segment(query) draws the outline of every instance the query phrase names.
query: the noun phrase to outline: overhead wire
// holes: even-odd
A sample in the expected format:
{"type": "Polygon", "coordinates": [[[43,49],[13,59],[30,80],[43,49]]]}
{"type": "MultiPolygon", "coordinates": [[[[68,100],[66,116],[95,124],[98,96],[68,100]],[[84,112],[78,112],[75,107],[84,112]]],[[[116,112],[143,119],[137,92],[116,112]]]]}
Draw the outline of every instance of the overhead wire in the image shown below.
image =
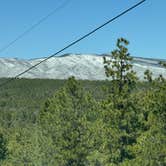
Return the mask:
{"type": "Polygon", "coordinates": [[[11,78],[4,82],[0,84],[0,88],[1,87],[18,78],[22,75],[26,73],[39,65],[44,62],[60,53],[72,46],[76,44],[86,38],[93,34],[97,31],[104,27],[108,24],[109,24],[117,19],[122,16],[139,6],[145,2],[147,0],[143,0],[139,2],[127,9],[122,12],[116,16],[110,19],[101,25],[94,29],[88,33],[84,35],[76,40],[72,42],[63,48],[51,55],[47,57],[43,60],[42,60],[34,65],[30,67],[24,71],[15,76],[16,77],[11,78]]]}
{"type": "Polygon", "coordinates": [[[62,4],[54,9],[49,13],[45,16],[43,17],[34,24],[31,26],[26,30],[22,33],[18,35],[15,39],[11,41],[7,44],[1,48],[0,49],[0,53],[1,53],[6,50],[14,44],[19,40],[29,33],[34,29],[45,21],[51,16],[56,13],[60,10],[64,8],[71,0],[65,0],[62,4]]]}

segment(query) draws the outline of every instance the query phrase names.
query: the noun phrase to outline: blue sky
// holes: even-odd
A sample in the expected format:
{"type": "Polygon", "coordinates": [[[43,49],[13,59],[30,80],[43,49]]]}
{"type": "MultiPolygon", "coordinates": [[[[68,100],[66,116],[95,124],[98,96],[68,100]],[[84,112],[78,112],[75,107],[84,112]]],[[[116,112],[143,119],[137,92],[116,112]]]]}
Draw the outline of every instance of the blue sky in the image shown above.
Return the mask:
{"type": "MultiPolygon", "coordinates": [[[[62,48],[68,44],[119,13],[129,7],[140,1],[138,0],[70,0],[70,2],[63,8],[50,17],[28,34],[14,44],[6,50],[0,53],[0,57],[15,57],[23,59],[27,59],[45,57],[50,55],[62,48]]],[[[165,9],[166,5],[166,1],[162,0],[158,1],[154,0],[147,0],[144,4],[117,20],[83,41],[62,53],[96,53],[98,54],[110,52],[115,48],[116,39],[120,37],[124,37],[130,41],[129,50],[132,56],[155,58],[161,58],[166,59],[166,40],[165,42],[166,34],[166,13],[165,9]]],[[[62,4],[66,0],[0,0],[0,49],[7,44],[51,11],[62,4]]]]}

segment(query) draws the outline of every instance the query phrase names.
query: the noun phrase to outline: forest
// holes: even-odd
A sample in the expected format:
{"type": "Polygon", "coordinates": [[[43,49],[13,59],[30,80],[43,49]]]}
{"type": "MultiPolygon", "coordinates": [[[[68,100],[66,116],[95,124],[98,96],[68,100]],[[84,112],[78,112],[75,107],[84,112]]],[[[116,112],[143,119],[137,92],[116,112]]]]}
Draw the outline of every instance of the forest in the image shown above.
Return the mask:
{"type": "MultiPolygon", "coordinates": [[[[129,43],[124,37],[117,40],[117,48],[111,52],[112,58],[103,57],[103,66],[107,77],[112,79],[101,81],[78,80],[71,76],[68,80],[34,79],[26,79],[24,78],[16,79],[10,83],[0,88],[0,165],[3,166],[166,166],[166,79],[161,75],[157,78],[153,79],[153,74],[150,70],[146,70],[144,74],[144,80],[140,81],[136,74],[132,69],[132,58],[128,52],[127,47],[129,43]]],[[[0,84],[9,79],[6,78],[0,78],[0,84]]]]}

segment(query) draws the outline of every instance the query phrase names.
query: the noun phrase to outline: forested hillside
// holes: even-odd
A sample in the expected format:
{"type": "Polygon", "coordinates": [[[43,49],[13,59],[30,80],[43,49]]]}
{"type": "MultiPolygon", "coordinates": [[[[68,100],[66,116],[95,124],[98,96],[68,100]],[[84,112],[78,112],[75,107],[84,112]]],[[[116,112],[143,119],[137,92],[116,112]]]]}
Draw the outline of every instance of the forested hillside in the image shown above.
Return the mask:
{"type": "MultiPolygon", "coordinates": [[[[138,79],[136,73],[132,70],[132,66],[129,62],[133,59],[129,55],[126,46],[130,43],[126,40],[122,38],[117,40],[117,48],[112,53],[114,60],[106,58],[103,59],[106,76],[112,79],[109,81],[80,81],[72,77],[67,80],[48,80],[36,79],[32,80],[24,79],[18,79],[5,86],[1,87],[0,94],[0,165],[5,166],[134,166],[166,166],[166,81],[161,74],[158,78],[153,79],[151,71],[147,70],[145,73],[145,81],[141,83],[138,79]]],[[[7,79],[0,79],[1,83],[7,79]]]]}

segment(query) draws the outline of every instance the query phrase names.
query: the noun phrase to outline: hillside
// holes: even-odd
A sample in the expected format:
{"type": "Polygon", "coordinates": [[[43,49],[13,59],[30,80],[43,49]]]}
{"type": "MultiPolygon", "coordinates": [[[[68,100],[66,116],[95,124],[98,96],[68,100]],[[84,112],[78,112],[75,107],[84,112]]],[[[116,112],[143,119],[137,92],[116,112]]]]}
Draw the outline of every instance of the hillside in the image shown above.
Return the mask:
{"type": "MultiPolygon", "coordinates": [[[[106,78],[104,72],[103,63],[103,59],[102,55],[96,55],[88,54],[90,55],[82,54],[66,54],[68,55],[63,55],[58,57],[54,57],[43,63],[38,66],[21,77],[28,78],[39,78],[60,79],[66,79],[71,76],[75,76],[77,79],[98,80],[105,80],[106,78]]],[[[40,58],[42,59],[23,60],[14,58],[0,58],[0,77],[13,77],[19,73],[34,65],[44,59],[40,58]]],[[[133,68],[137,73],[140,79],[143,79],[143,74],[146,69],[150,69],[153,73],[153,76],[156,77],[160,74],[161,74],[166,77],[166,69],[165,69],[158,64],[160,60],[156,59],[138,58],[134,58],[132,62],[133,66],[133,68]]]]}

